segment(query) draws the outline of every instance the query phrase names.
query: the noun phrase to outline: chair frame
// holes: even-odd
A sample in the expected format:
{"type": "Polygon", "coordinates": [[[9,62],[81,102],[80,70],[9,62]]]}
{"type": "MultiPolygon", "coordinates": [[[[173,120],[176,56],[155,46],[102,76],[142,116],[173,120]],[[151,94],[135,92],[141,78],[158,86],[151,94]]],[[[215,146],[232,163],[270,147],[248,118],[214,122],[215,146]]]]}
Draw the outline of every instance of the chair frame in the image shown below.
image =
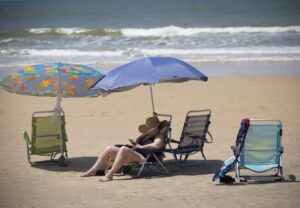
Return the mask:
{"type": "MultiPolygon", "coordinates": [[[[274,167],[260,171],[257,171],[240,165],[240,163],[241,159],[240,158],[236,164],[235,169],[236,177],[241,181],[247,181],[252,178],[257,177],[275,177],[279,179],[279,180],[283,180],[284,178],[283,170],[282,157],[283,152],[282,139],[282,123],[280,120],[266,119],[250,119],[250,127],[253,122],[256,124],[262,123],[277,125],[281,128],[278,129],[277,136],[279,137],[278,140],[280,147],[277,151],[277,154],[279,154],[279,160],[278,167],[274,167]],[[252,175],[248,174],[241,174],[241,170],[246,170],[256,173],[252,175]],[[272,170],[277,168],[277,172],[274,174],[262,174],[272,170]]],[[[243,147],[240,156],[243,156],[244,152],[244,145],[243,147]]],[[[246,141],[247,139],[247,134],[245,139],[246,141]]]]}
{"type": "Polygon", "coordinates": [[[182,130],[181,136],[179,140],[170,139],[168,143],[169,148],[167,152],[172,154],[178,166],[187,166],[200,165],[204,164],[203,161],[190,164],[185,163],[190,155],[197,154],[195,153],[200,152],[205,161],[207,160],[205,155],[203,151],[205,141],[207,143],[212,143],[213,139],[213,137],[209,131],[210,120],[211,114],[211,110],[209,109],[206,109],[202,110],[192,110],[187,112],[182,130]],[[196,138],[195,139],[191,137],[193,141],[191,145],[186,147],[181,147],[181,145],[183,141],[185,136],[186,136],[185,131],[188,124],[187,119],[193,116],[208,116],[203,134],[203,135],[200,136],[201,137],[201,141],[200,145],[197,141],[199,139],[199,135],[189,135],[192,136],[196,136],[196,138]],[[175,150],[172,146],[171,143],[177,143],[178,146],[175,150]],[[210,141],[208,141],[207,136],[208,135],[210,139],[210,141]],[[179,153],[179,159],[177,156],[179,153]]]}
{"type": "MultiPolygon", "coordinates": [[[[32,153],[32,146],[33,148],[32,137],[33,139],[35,133],[34,126],[34,120],[35,118],[48,117],[52,114],[57,113],[56,111],[37,111],[32,114],[32,121],[31,140],[29,137],[27,132],[23,130],[23,137],[26,143],[27,157],[28,161],[31,166],[47,164],[56,164],[58,163],[62,165],[65,165],[66,159],[68,158],[67,149],[65,143],[66,140],[67,142],[67,136],[65,132],[65,115],[64,111],[61,111],[58,116],[59,117],[60,117],[59,121],[61,122],[59,135],[60,145],[60,152],[55,151],[47,153],[40,153],[42,154],[36,153],[32,153]],[[31,161],[31,157],[32,155],[41,156],[50,156],[50,160],[38,161],[31,161]],[[56,155],[58,154],[60,153],[60,157],[57,159],[55,159],[56,155]],[[65,138],[63,138],[63,135],[65,135],[65,138]]],[[[50,134],[48,135],[42,135],[42,137],[51,136],[57,136],[55,135],[50,134]]]]}

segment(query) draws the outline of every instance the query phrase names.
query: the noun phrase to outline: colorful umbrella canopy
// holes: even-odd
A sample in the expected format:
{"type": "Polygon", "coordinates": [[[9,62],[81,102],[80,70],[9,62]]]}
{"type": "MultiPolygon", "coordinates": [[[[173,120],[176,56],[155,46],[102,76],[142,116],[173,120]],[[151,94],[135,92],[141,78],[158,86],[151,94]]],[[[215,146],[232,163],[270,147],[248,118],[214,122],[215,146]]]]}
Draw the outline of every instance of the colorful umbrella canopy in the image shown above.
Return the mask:
{"type": "Polygon", "coordinates": [[[23,95],[42,96],[50,96],[52,97],[57,96],[57,107],[61,108],[60,107],[60,102],[62,97],[85,97],[89,96],[92,97],[100,95],[97,91],[90,90],[90,87],[98,80],[104,75],[92,68],[84,65],[63,63],[57,62],[57,63],[32,65],[28,66],[21,69],[15,73],[4,78],[0,81],[0,85],[9,92],[23,95]]]}
{"type": "Polygon", "coordinates": [[[27,66],[13,74],[8,76],[4,78],[0,81],[0,85],[9,92],[14,93],[25,95],[42,96],[56,96],[60,94],[64,97],[75,97],[98,96],[99,94],[95,91],[89,89],[95,82],[103,76],[100,72],[87,66],[81,65],[63,63],[59,63],[46,64],[42,64],[27,66]]]}
{"type": "Polygon", "coordinates": [[[136,87],[142,84],[146,85],[150,85],[153,112],[155,112],[152,89],[151,85],[158,83],[167,82],[172,82],[176,83],[191,80],[198,80],[207,81],[208,78],[205,75],[189,64],[181,60],[175,58],[169,57],[146,57],[141,59],[140,59],[118,67],[112,70],[108,73],[95,84],[91,89],[97,89],[102,93],[107,94],[115,92],[125,91],[136,87]]]}

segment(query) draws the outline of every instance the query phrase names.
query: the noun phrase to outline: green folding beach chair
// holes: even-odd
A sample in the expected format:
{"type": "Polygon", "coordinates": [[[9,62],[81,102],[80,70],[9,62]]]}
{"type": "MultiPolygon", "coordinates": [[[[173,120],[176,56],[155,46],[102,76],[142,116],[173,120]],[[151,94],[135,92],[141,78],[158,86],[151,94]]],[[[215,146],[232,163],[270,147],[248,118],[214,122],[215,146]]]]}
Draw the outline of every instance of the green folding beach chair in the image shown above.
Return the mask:
{"type": "Polygon", "coordinates": [[[283,148],[281,143],[282,129],[282,123],[278,120],[265,120],[251,119],[250,124],[244,143],[243,147],[240,154],[240,159],[236,166],[236,174],[238,178],[244,178],[241,180],[249,180],[249,178],[262,177],[272,177],[272,179],[283,179],[283,175],[282,158],[283,148]]]}
{"type": "Polygon", "coordinates": [[[40,111],[38,112],[34,112],[32,116],[32,135],[30,140],[27,132],[23,130],[23,137],[26,142],[27,152],[27,156],[28,160],[31,165],[46,164],[53,164],[57,163],[64,164],[67,157],[67,147],[66,149],[67,136],[65,130],[65,117],[63,112],[59,115],[54,115],[54,111],[40,111]],[[48,160],[38,161],[32,162],[30,157],[34,155],[37,156],[47,156],[51,158],[48,160]],[[57,159],[55,159],[58,154],[61,156],[57,159]]]}

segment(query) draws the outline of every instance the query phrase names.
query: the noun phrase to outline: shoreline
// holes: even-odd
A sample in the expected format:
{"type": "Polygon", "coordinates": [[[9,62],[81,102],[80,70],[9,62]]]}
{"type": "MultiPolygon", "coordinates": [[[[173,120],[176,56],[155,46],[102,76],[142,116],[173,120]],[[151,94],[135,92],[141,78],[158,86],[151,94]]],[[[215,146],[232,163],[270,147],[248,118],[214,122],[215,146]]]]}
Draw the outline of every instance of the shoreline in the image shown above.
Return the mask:
{"type": "MultiPolygon", "coordinates": [[[[289,76],[300,76],[300,62],[294,61],[290,61],[284,62],[280,61],[268,62],[190,62],[186,61],[195,67],[209,77],[213,77],[242,76],[280,76],[284,75],[289,76]]],[[[106,73],[115,68],[129,62],[121,62],[119,63],[108,63],[100,64],[102,63],[85,64],[96,69],[103,73],[106,73]]],[[[13,66],[4,66],[0,67],[0,78],[20,69],[26,65],[19,66],[15,65],[13,66]]],[[[136,58],[132,60],[137,60],[136,58]]],[[[76,63],[75,61],[71,63],[76,63]]]]}

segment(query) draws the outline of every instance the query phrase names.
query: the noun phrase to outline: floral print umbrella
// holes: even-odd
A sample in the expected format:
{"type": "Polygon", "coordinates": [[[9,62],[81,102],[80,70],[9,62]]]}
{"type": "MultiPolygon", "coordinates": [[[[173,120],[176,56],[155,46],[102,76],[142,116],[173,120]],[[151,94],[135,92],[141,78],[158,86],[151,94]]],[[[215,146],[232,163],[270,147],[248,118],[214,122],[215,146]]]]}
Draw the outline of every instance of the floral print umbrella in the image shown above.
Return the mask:
{"type": "Polygon", "coordinates": [[[8,76],[4,78],[0,81],[0,85],[9,92],[14,93],[25,95],[40,96],[46,96],[57,97],[57,105],[60,109],[60,102],[62,97],[92,97],[100,95],[97,91],[88,89],[104,75],[92,68],[84,65],[63,63],[57,62],[57,63],[32,65],[27,66],[13,74],[8,76]]]}
{"type": "Polygon", "coordinates": [[[87,66],[81,65],[62,63],[58,63],[51,64],[42,64],[27,66],[13,74],[6,77],[0,81],[0,85],[5,89],[10,92],[24,95],[43,96],[57,96],[60,92],[63,97],[75,97],[98,96],[97,92],[94,90],[88,90],[92,85],[103,76],[100,72],[87,66]]]}

